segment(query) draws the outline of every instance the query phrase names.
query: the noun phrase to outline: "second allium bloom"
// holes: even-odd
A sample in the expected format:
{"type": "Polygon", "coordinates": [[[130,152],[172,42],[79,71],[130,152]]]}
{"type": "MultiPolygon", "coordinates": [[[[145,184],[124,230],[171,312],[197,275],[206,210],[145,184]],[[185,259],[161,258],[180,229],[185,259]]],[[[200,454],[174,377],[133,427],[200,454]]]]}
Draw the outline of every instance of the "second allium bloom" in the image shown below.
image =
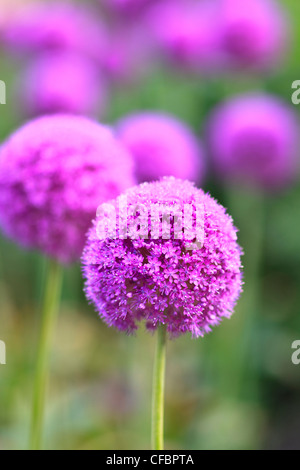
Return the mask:
{"type": "Polygon", "coordinates": [[[116,129],[116,133],[119,139],[132,155],[135,163],[135,171],[138,182],[153,181],[157,180],[165,176],[173,176],[177,178],[186,179],[199,182],[203,181],[205,172],[204,155],[201,143],[197,137],[187,125],[174,117],[158,112],[144,112],[127,116],[117,123],[116,129]]]}
{"type": "Polygon", "coordinates": [[[299,164],[297,156],[298,140],[298,122],[293,110],[282,101],[270,95],[260,94],[248,94],[234,97],[218,107],[211,117],[209,128],[209,140],[215,169],[221,179],[225,179],[231,182],[246,184],[264,190],[277,190],[289,185],[297,177],[299,164]]]}
{"type": "Polygon", "coordinates": [[[61,262],[68,263],[79,259],[84,245],[85,236],[99,204],[117,196],[134,183],[131,157],[114,137],[108,128],[86,118],[66,115],[55,115],[40,118],[32,121],[21,128],[8,139],[1,148],[0,159],[0,227],[5,234],[25,247],[37,249],[61,262]]]}
{"type": "Polygon", "coordinates": [[[192,183],[172,178],[165,178],[159,182],[142,184],[129,190],[122,196],[110,203],[117,216],[109,221],[112,225],[116,219],[116,236],[111,236],[113,227],[108,227],[110,231],[106,237],[99,237],[99,226],[103,225],[104,211],[95,221],[89,235],[83,257],[83,269],[86,282],[86,294],[106,323],[128,332],[135,331],[140,321],[145,320],[147,329],[154,330],[160,324],[165,324],[171,336],[176,336],[189,331],[196,337],[208,332],[225,317],[230,317],[241,291],[242,282],[241,267],[241,250],[237,242],[237,232],[230,217],[224,208],[211,197],[195,187],[192,183]],[[202,224],[203,239],[201,243],[191,235],[187,236],[185,230],[181,239],[175,229],[181,216],[190,207],[190,228],[195,228],[196,235],[198,224],[202,224]],[[135,237],[124,234],[124,218],[120,216],[120,209],[126,201],[127,229],[136,225],[135,237]],[[161,225],[159,236],[154,236],[152,207],[161,209],[156,214],[161,225]],[[146,227],[140,223],[141,207],[146,208],[146,227]],[[164,237],[166,227],[169,228],[169,237],[164,237]],[[201,220],[196,220],[199,212],[201,220]]]}
{"type": "Polygon", "coordinates": [[[81,55],[70,53],[57,53],[44,54],[30,63],[28,67],[18,80],[17,85],[21,92],[20,100],[23,113],[27,116],[33,117],[45,114],[66,113],[80,114],[87,116],[94,116],[103,115],[106,107],[108,95],[108,89],[98,69],[93,62],[81,55]]]}

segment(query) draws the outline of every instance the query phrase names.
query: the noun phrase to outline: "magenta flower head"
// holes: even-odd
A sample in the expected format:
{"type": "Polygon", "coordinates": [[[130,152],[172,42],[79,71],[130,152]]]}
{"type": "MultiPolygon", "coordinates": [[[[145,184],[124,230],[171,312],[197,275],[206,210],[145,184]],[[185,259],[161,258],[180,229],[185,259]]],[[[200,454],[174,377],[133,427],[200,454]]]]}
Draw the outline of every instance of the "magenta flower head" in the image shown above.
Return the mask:
{"type": "Polygon", "coordinates": [[[93,13],[86,8],[63,1],[52,1],[22,7],[17,16],[8,25],[5,32],[4,42],[11,51],[22,55],[25,53],[33,54],[48,51],[54,51],[69,50],[87,55],[98,61],[102,59],[107,47],[107,34],[106,29],[100,18],[96,19],[93,13]]]}
{"type": "Polygon", "coordinates": [[[25,247],[39,250],[63,263],[68,263],[79,259],[84,245],[85,235],[99,204],[116,196],[127,188],[133,185],[131,157],[115,139],[107,128],[85,118],[65,115],[57,115],[36,119],[20,129],[2,146],[0,156],[0,227],[6,235],[25,247]]]}
{"type": "Polygon", "coordinates": [[[209,331],[225,317],[230,317],[240,293],[242,284],[241,265],[241,250],[237,242],[237,231],[225,209],[212,198],[189,182],[169,177],[153,183],[145,183],[129,190],[112,202],[99,207],[98,215],[89,233],[83,256],[83,271],[86,282],[85,289],[87,297],[107,324],[129,333],[137,329],[139,321],[144,321],[148,330],[154,330],[161,324],[165,324],[171,336],[177,336],[190,331],[195,338],[209,331]]]}
{"type": "Polygon", "coordinates": [[[264,69],[276,63],[281,56],[287,40],[287,29],[283,11],[275,0],[246,0],[241,2],[240,0],[220,0],[220,14],[221,22],[219,27],[220,31],[221,44],[221,48],[227,60],[229,67],[243,68],[264,69]]]}
{"type": "Polygon", "coordinates": [[[109,9],[116,14],[123,16],[131,17],[132,15],[135,16],[140,13],[144,11],[144,9],[158,0],[105,0],[105,3],[109,9]]]}
{"type": "Polygon", "coordinates": [[[133,156],[136,167],[136,175],[139,182],[150,181],[156,180],[163,176],[171,176],[198,181],[203,179],[204,171],[204,163],[202,147],[196,136],[192,132],[184,123],[170,116],[163,114],[151,112],[132,115],[125,118],[117,124],[116,129],[117,136],[133,156]]]}
{"type": "Polygon", "coordinates": [[[148,15],[148,22],[151,33],[158,50],[162,55],[166,59],[173,64],[193,72],[207,72],[211,73],[221,66],[221,60],[219,50],[218,22],[219,22],[219,4],[214,0],[204,0],[198,3],[191,0],[180,1],[166,0],[151,8],[148,15]]]}
{"type": "Polygon", "coordinates": [[[103,62],[103,69],[107,76],[109,81],[123,85],[131,84],[138,81],[148,73],[153,57],[153,52],[152,43],[146,35],[143,26],[143,22],[139,22],[138,26],[127,22],[121,25],[119,23],[116,28],[112,28],[106,55],[103,62]]]}
{"type": "Polygon", "coordinates": [[[68,52],[42,54],[32,62],[21,77],[21,87],[19,78],[18,83],[18,88],[21,89],[20,102],[26,116],[32,117],[45,114],[61,113],[79,114],[90,116],[94,116],[103,115],[106,107],[108,92],[106,85],[97,68],[94,62],[80,55],[68,52]]]}
{"type": "Polygon", "coordinates": [[[220,106],[214,113],[211,119],[209,129],[209,136],[212,154],[216,171],[223,178],[259,187],[267,190],[278,189],[288,184],[294,179],[298,169],[297,159],[298,125],[297,119],[290,108],[278,99],[267,95],[243,95],[235,98],[220,106]]]}

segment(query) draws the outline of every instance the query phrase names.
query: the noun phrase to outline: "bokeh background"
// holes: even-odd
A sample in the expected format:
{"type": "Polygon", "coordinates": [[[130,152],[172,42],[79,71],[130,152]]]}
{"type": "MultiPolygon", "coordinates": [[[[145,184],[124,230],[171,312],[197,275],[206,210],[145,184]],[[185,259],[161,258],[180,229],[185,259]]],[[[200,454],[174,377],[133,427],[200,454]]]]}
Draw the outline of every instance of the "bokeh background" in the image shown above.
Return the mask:
{"type": "MultiPolygon", "coordinates": [[[[293,340],[300,339],[300,179],[279,192],[269,194],[224,183],[218,180],[212,171],[208,171],[203,187],[228,208],[240,230],[238,239],[244,250],[245,282],[244,291],[232,320],[226,320],[210,334],[201,339],[193,340],[187,335],[168,343],[166,407],[166,447],[173,449],[300,449],[300,367],[291,362],[293,340]]],[[[109,328],[101,322],[84,297],[80,266],[76,265],[65,271],[63,296],[51,362],[51,379],[46,416],[45,447],[51,449],[147,449],[150,445],[151,391],[152,368],[155,338],[140,329],[135,336],[129,337],[109,328]]],[[[284,100],[297,117],[299,110],[291,103],[292,83],[299,78],[300,54],[300,5],[294,0],[277,1],[285,17],[288,36],[274,63],[257,70],[243,64],[226,70],[192,70],[165,57],[150,45],[152,36],[144,14],[116,12],[108,1],[75,1],[71,4],[78,9],[93,8],[93,19],[104,25],[109,34],[111,64],[102,68],[98,63],[100,96],[96,116],[100,121],[111,124],[129,113],[139,110],[156,110],[171,113],[186,122],[202,140],[206,149],[205,129],[212,110],[224,100],[239,93],[258,91],[269,93],[284,100]],[[128,57],[119,51],[128,45],[128,57]]],[[[36,342],[39,328],[40,304],[46,262],[40,254],[25,252],[0,235],[0,337],[7,345],[7,365],[0,367],[0,449],[25,449],[28,441],[36,342]]],[[[7,30],[15,21],[23,7],[32,3],[27,0],[1,0],[0,13],[1,68],[0,77],[7,84],[7,105],[0,105],[0,136],[1,142],[14,130],[32,116],[31,100],[38,81],[29,89],[21,77],[37,58],[14,49],[7,39],[7,30]]],[[[54,1],[47,1],[49,12],[54,1]]]]}

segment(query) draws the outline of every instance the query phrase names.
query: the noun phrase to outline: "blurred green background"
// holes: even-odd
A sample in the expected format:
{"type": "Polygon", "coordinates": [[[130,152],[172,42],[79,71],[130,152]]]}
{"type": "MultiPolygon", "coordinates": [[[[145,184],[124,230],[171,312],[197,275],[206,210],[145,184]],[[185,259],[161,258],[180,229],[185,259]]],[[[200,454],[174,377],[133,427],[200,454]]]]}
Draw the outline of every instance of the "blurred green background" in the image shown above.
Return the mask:
{"type": "MultiPolygon", "coordinates": [[[[300,182],[279,195],[270,197],[248,193],[237,188],[222,187],[211,178],[204,187],[228,208],[240,230],[239,239],[244,251],[245,281],[244,292],[232,320],[226,320],[204,339],[192,340],[188,335],[168,343],[166,414],[166,448],[174,449],[300,449],[300,367],[291,363],[292,343],[300,337],[300,182]]],[[[128,337],[104,325],[87,303],[83,294],[80,265],[65,270],[63,296],[51,362],[51,383],[46,416],[45,447],[51,449],[147,449],[150,445],[151,391],[152,368],[155,339],[141,329],[136,336],[128,337]]],[[[0,339],[5,341],[7,349],[7,365],[0,365],[0,449],[25,449],[28,441],[36,342],[39,328],[40,304],[46,261],[38,254],[24,252],[5,238],[0,238],[0,339]]],[[[227,96],[252,89],[270,92],[291,103],[291,83],[300,78],[300,4],[294,0],[281,0],[291,20],[291,41],[288,54],[279,69],[266,76],[243,75],[208,79],[180,74],[166,68],[153,66],[151,73],[133,87],[114,89],[105,121],[111,122],[128,112],[140,109],[156,109],[168,111],[185,120],[197,133],[204,129],[207,116],[214,105],[227,96]]],[[[17,64],[1,52],[0,78],[7,83],[7,104],[0,106],[0,141],[21,124],[12,85],[18,70],[17,64]]]]}

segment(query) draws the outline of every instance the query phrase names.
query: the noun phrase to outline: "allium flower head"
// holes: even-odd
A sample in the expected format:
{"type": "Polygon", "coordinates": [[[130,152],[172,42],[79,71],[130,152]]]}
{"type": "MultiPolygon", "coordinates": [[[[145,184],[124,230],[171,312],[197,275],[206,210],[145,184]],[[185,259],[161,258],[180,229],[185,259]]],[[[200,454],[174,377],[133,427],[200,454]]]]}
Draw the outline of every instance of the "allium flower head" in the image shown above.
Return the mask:
{"type": "Polygon", "coordinates": [[[167,0],[156,5],[149,11],[148,20],[149,28],[159,51],[161,51],[163,56],[172,63],[185,69],[195,72],[212,72],[221,66],[220,60],[218,31],[219,13],[218,9],[220,5],[214,0],[204,0],[198,3],[190,0],[179,1],[167,0]]]}
{"type": "Polygon", "coordinates": [[[278,2],[271,0],[220,0],[219,10],[221,21],[219,27],[219,31],[221,40],[221,48],[229,63],[229,67],[263,69],[267,68],[277,62],[281,56],[287,40],[287,31],[285,19],[278,2]]]}
{"type": "Polygon", "coordinates": [[[65,115],[55,115],[41,118],[29,123],[16,132],[1,148],[0,157],[0,226],[4,233],[25,247],[39,250],[65,263],[77,260],[82,252],[86,232],[99,204],[118,195],[133,184],[131,157],[115,139],[107,128],[85,118],[65,115]]]}
{"type": "Polygon", "coordinates": [[[237,231],[225,209],[212,198],[189,182],[172,178],[165,178],[158,182],[143,184],[130,189],[126,193],[110,203],[110,210],[103,206],[90,230],[83,256],[83,270],[86,283],[85,287],[87,298],[92,302],[102,318],[109,325],[131,333],[137,328],[140,321],[144,321],[148,330],[155,330],[159,324],[165,324],[171,336],[176,336],[189,331],[196,337],[210,331],[212,326],[216,325],[225,317],[230,317],[240,293],[242,284],[241,265],[241,251],[237,241],[237,231]],[[182,221],[182,214],[184,214],[184,231],[179,229],[182,221]],[[116,222],[114,237],[113,223],[109,222],[116,222]]]}
{"type": "Polygon", "coordinates": [[[156,180],[163,176],[170,176],[197,181],[203,179],[204,169],[203,151],[200,143],[197,138],[185,124],[178,120],[170,116],[164,114],[148,112],[132,115],[125,118],[117,124],[116,131],[119,138],[133,156],[135,161],[137,178],[139,182],[150,181],[156,180]]]}
{"type": "Polygon", "coordinates": [[[256,186],[265,189],[276,189],[284,186],[293,180],[298,168],[296,155],[298,136],[298,123],[292,110],[285,104],[276,98],[266,95],[243,95],[230,100],[215,111],[211,119],[209,132],[211,149],[215,168],[220,177],[256,186]]]}
{"type": "Polygon", "coordinates": [[[109,9],[118,14],[124,16],[122,15],[130,16],[135,15],[140,13],[147,7],[152,3],[158,0],[105,0],[105,3],[109,9]]]}
{"type": "Polygon", "coordinates": [[[103,69],[106,73],[109,80],[121,85],[128,84],[135,82],[148,73],[152,58],[152,44],[148,37],[146,37],[143,26],[139,23],[137,26],[127,22],[121,25],[118,23],[116,28],[111,27],[111,34],[109,40],[109,45],[103,63],[103,69]]]}
{"type": "Polygon", "coordinates": [[[106,105],[108,92],[107,87],[96,66],[93,62],[81,55],[68,52],[44,54],[32,62],[21,76],[21,87],[18,78],[18,87],[21,91],[20,101],[25,115],[31,117],[46,114],[61,113],[79,114],[90,116],[103,115],[106,105]]]}
{"type": "Polygon", "coordinates": [[[20,54],[29,53],[39,53],[47,51],[56,51],[67,50],[82,53],[93,58],[98,61],[102,60],[103,54],[105,53],[107,45],[107,34],[106,29],[100,18],[95,19],[92,13],[78,5],[75,6],[68,2],[59,0],[43,3],[28,5],[21,8],[18,15],[7,26],[4,39],[8,47],[13,51],[20,54]]]}

